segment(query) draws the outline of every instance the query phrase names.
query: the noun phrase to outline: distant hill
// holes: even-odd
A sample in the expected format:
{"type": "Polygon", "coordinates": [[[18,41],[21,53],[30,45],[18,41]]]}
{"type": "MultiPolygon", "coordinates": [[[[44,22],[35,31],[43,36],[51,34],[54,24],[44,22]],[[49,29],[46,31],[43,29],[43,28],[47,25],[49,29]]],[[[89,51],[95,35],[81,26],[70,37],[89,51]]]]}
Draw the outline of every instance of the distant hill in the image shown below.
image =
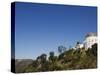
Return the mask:
{"type": "Polygon", "coordinates": [[[15,63],[16,72],[24,72],[24,70],[23,69],[34,62],[33,61],[32,59],[17,59],[16,58],[15,63]]]}

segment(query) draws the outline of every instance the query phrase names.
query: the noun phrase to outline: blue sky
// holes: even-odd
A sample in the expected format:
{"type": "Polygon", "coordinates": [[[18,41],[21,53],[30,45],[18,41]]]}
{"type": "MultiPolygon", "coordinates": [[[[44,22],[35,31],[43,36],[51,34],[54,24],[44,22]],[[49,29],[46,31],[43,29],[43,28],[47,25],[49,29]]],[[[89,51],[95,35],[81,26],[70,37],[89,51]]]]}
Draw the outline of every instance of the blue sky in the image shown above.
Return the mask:
{"type": "Polygon", "coordinates": [[[45,53],[48,55],[50,51],[54,51],[56,55],[58,52],[57,50],[58,46],[62,45],[67,47],[68,49],[70,45],[71,46],[73,47],[77,41],[83,42],[82,41],[84,40],[84,36],[89,32],[97,32],[97,9],[96,7],[78,6],[60,5],[47,4],[43,4],[29,3],[17,2],[15,6],[15,27],[16,25],[15,34],[15,57],[18,59],[35,59],[35,58],[43,53],[45,53]]]}

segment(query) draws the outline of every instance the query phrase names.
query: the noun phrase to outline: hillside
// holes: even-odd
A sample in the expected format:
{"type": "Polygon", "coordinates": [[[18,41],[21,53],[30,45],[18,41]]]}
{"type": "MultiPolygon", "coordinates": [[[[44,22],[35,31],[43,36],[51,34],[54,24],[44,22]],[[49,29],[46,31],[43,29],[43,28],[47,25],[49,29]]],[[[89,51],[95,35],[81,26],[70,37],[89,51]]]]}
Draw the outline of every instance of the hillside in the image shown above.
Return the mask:
{"type": "Polygon", "coordinates": [[[16,73],[32,72],[37,72],[52,71],[66,70],[70,70],[83,69],[88,69],[97,68],[97,44],[94,44],[91,49],[86,50],[83,48],[75,50],[74,49],[70,49],[67,51],[59,52],[61,53],[57,56],[54,55],[54,52],[50,52],[50,54],[48,58],[48,59],[47,61],[47,56],[46,54],[42,54],[39,56],[38,56],[36,60],[22,60],[20,61],[16,60],[16,73]]]}

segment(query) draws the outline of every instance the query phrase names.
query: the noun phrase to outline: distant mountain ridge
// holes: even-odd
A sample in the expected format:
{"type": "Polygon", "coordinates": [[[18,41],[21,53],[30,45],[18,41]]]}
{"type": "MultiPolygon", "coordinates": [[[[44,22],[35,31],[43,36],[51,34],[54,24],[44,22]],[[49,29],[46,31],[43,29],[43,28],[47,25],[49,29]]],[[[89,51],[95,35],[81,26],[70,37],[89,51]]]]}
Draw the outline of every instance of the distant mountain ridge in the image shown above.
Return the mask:
{"type": "Polygon", "coordinates": [[[31,59],[16,59],[15,62],[15,66],[16,70],[15,68],[16,72],[20,72],[21,68],[27,67],[27,66],[32,64],[33,62],[33,60],[31,59]]]}

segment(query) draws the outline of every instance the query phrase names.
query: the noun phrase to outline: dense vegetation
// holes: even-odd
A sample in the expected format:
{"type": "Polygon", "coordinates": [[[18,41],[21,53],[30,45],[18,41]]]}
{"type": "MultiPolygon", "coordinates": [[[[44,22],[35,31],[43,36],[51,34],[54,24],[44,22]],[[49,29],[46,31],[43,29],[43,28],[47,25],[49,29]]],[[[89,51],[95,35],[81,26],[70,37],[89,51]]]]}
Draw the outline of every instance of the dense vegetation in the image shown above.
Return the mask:
{"type": "Polygon", "coordinates": [[[46,54],[42,54],[35,59],[37,60],[32,60],[30,64],[28,61],[28,64],[25,64],[25,61],[22,61],[16,64],[16,71],[17,73],[32,72],[38,72],[51,71],[68,70],[83,69],[96,68],[97,66],[97,44],[95,44],[91,47],[93,48],[88,48],[90,49],[86,50],[83,48],[75,50],[71,48],[68,50],[65,49],[67,48],[63,46],[59,46],[58,49],[59,55],[57,56],[54,55],[56,54],[52,51],[50,52],[48,57],[47,59],[47,55],[46,54]],[[22,62],[24,65],[21,65],[22,62]]]}

